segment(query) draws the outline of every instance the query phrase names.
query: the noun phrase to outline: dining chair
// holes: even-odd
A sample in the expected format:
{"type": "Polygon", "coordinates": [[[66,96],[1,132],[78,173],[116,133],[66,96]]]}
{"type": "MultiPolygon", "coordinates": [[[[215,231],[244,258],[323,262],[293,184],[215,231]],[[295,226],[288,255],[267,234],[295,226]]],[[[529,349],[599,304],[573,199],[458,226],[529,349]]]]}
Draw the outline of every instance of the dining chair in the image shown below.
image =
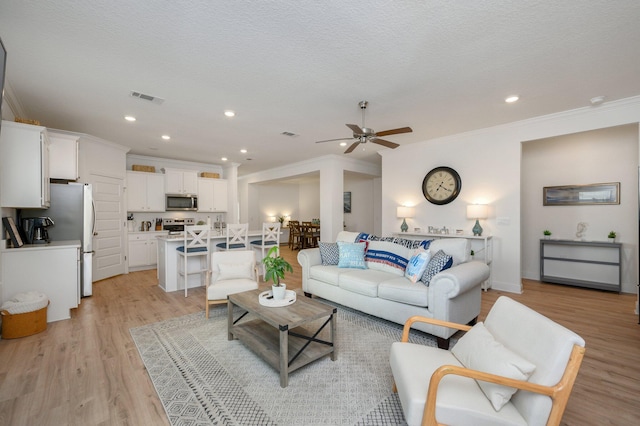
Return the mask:
{"type": "Polygon", "coordinates": [[[301,239],[300,222],[296,220],[289,220],[289,227],[290,231],[289,236],[289,248],[293,250],[301,247],[301,239]]]}
{"type": "Polygon", "coordinates": [[[312,248],[318,246],[319,232],[319,226],[310,221],[303,221],[300,228],[301,232],[302,248],[312,248]]]}
{"type": "MultiPolygon", "coordinates": [[[[258,262],[261,266],[263,273],[263,281],[266,272],[262,261],[266,256],[267,251],[274,246],[279,247],[280,242],[281,227],[281,223],[272,223],[264,222],[262,228],[262,236],[261,240],[257,240],[251,241],[251,247],[255,250],[259,252],[259,256],[257,258],[258,262]]],[[[277,255],[279,255],[279,248],[278,249],[277,255]]]]}
{"type": "Polygon", "coordinates": [[[226,241],[217,244],[216,247],[218,251],[236,250],[249,250],[248,233],[248,223],[242,223],[240,224],[227,224],[226,241]]]}
{"type": "Polygon", "coordinates": [[[209,270],[210,250],[209,246],[210,234],[210,227],[205,225],[184,226],[183,241],[183,245],[178,247],[177,246],[178,260],[177,270],[178,274],[178,283],[182,276],[184,283],[184,288],[185,298],[188,294],[188,289],[189,275],[196,274],[204,274],[209,270]],[[191,270],[189,267],[189,259],[199,257],[200,265],[197,269],[193,269],[193,262],[191,270]],[[205,260],[204,266],[201,262],[205,260]]]}

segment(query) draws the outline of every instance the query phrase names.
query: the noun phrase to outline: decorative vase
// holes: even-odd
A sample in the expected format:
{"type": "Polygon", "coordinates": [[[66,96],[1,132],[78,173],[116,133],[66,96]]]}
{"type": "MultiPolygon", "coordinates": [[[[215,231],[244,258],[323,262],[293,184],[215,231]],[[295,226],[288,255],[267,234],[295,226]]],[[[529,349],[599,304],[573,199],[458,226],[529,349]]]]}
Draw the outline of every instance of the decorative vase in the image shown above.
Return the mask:
{"type": "Polygon", "coordinates": [[[408,225],[405,218],[403,218],[403,221],[401,225],[401,232],[407,232],[408,230],[408,225]]]}
{"type": "Polygon", "coordinates": [[[609,237],[608,240],[610,243],[614,243],[615,242],[615,238],[613,238],[609,237]]]}
{"type": "Polygon", "coordinates": [[[273,299],[276,300],[281,300],[285,298],[286,290],[286,284],[282,283],[281,282],[279,286],[273,285],[272,286],[272,291],[273,299]]]}

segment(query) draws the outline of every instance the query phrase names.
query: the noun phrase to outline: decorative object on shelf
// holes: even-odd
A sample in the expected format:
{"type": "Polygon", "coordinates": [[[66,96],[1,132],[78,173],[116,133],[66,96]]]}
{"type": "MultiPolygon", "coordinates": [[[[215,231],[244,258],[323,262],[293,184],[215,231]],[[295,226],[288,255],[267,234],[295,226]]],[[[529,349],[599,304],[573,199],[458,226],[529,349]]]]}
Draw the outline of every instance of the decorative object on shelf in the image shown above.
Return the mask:
{"type": "Polygon", "coordinates": [[[343,197],[343,213],[351,213],[351,192],[344,192],[343,197]]]}
{"type": "Polygon", "coordinates": [[[426,199],[433,204],[442,205],[452,202],[459,195],[461,188],[461,180],[460,176],[454,169],[444,166],[433,168],[425,177],[422,184],[422,192],[426,199]]]}
{"type": "Polygon", "coordinates": [[[277,254],[278,250],[278,246],[273,246],[268,252],[266,257],[262,261],[265,267],[265,281],[273,280],[272,290],[273,298],[276,300],[281,300],[285,298],[286,290],[286,285],[279,280],[284,279],[285,272],[293,272],[292,266],[283,258],[277,254]]]}
{"type": "Polygon", "coordinates": [[[402,206],[398,206],[397,209],[397,218],[401,218],[404,220],[403,221],[400,228],[402,232],[407,232],[408,230],[408,226],[406,222],[406,218],[413,218],[415,213],[413,207],[402,206]]]}
{"type": "Polygon", "coordinates": [[[151,173],[155,173],[155,166],[141,165],[132,165],[132,171],[137,171],[151,173]]]}
{"type": "Polygon", "coordinates": [[[550,237],[552,234],[550,230],[544,230],[543,233],[545,239],[550,239],[550,237]]]}
{"type": "Polygon", "coordinates": [[[583,185],[552,186],[543,188],[543,206],[570,205],[605,205],[620,204],[620,182],[613,182],[611,183],[602,183],[583,185]]]}
{"type": "Polygon", "coordinates": [[[610,231],[608,235],[609,242],[613,243],[614,242],[617,235],[615,231],[610,231]]]}
{"type": "Polygon", "coordinates": [[[583,241],[588,227],[588,223],[584,222],[579,222],[577,225],[576,239],[577,238],[583,241]]]}
{"type": "Polygon", "coordinates": [[[278,221],[281,225],[282,226],[284,225],[285,217],[286,216],[280,215],[282,216],[278,216],[277,219],[278,221]]]}
{"type": "Polygon", "coordinates": [[[216,179],[220,178],[220,174],[219,173],[205,172],[201,172],[200,175],[200,177],[207,178],[212,178],[216,179]]]}
{"type": "Polygon", "coordinates": [[[479,219],[486,219],[488,215],[488,206],[484,204],[473,204],[467,206],[467,218],[476,220],[475,224],[472,230],[474,236],[481,236],[483,231],[482,227],[480,226],[479,219]]]}

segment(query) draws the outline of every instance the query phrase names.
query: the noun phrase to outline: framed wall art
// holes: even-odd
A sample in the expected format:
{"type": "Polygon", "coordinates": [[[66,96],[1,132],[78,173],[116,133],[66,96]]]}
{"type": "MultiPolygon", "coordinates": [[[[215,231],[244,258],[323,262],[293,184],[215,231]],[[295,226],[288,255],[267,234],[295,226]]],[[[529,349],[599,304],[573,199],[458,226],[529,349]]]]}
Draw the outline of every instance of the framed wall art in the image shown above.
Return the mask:
{"type": "Polygon", "coordinates": [[[344,205],[343,212],[346,213],[351,213],[351,192],[344,192],[343,197],[343,207],[344,205]]]}
{"type": "Polygon", "coordinates": [[[578,205],[609,205],[620,204],[620,182],[614,182],[612,183],[602,183],[582,185],[551,186],[543,188],[543,206],[549,206],[578,205]]]}

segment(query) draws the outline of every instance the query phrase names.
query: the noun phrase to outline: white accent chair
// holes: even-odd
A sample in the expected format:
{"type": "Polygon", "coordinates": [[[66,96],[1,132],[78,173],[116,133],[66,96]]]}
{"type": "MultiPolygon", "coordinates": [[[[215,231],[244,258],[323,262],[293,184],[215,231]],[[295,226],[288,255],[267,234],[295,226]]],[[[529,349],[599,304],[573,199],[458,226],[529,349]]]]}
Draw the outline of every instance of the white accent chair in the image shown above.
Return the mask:
{"type": "Polygon", "coordinates": [[[226,241],[216,244],[217,251],[240,250],[249,250],[248,233],[248,223],[243,223],[241,224],[227,224],[226,241]]]}
{"type": "Polygon", "coordinates": [[[508,297],[502,296],[495,303],[484,322],[471,327],[422,317],[411,317],[404,326],[402,341],[391,344],[390,363],[395,383],[394,388],[398,393],[408,425],[467,425],[471,426],[518,425],[559,425],[585,352],[583,339],[573,332],[508,297]],[[419,320],[467,331],[450,351],[408,342],[411,325],[419,320]],[[524,379],[514,379],[519,375],[525,375],[524,379]]]}
{"type": "Polygon", "coordinates": [[[272,223],[264,222],[262,228],[262,236],[261,240],[256,240],[251,242],[251,247],[259,253],[257,260],[262,269],[263,281],[266,273],[262,260],[266,257],[268,251],[273,247],[278,247],[277,255],[279,255],[280,233],[281,227],[281,223],[272,223]]]}
{"type": "Polygon", "coordinates": [[[192,226],[185,226],[184,231],[184,244],[176,249],[178,253],[178,263],[177,267],[178,273],[178,282],[183,277],[185,298],[188,294],[188,276],[192,274],[203,274],[207,273],[209,269],[210,251],[209,245],[210,233],[210,228],[206,225],[194,225],[192,226]],[[194,270],[193,267],[189,270],[189,259],[200,256],[200,267],[194,270]]]}
{"type": "Polygon", "coordinates": [[[223,252],[213,252],[211,255],[211,268],[207,276],[206,293],[206,318],[209,318],[209,309],[210,305],[227,303],[227,295],[257,289],[258,285],[257,279],[258,275],[255,259],[255,252],[251,250],[232,250],[223,252]]]}

